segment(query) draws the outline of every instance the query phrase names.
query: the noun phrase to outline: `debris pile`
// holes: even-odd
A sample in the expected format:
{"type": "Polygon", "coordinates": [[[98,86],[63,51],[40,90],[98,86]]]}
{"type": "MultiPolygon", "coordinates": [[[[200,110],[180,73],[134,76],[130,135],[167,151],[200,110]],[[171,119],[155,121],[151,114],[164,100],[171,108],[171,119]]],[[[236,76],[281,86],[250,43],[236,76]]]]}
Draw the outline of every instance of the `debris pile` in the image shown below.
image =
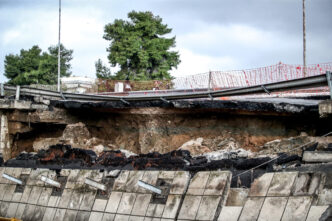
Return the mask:
{"type": "MultiPolygon", "coordinates": [[[[8,160],[4,165],[9,166],[39,168],[48,168],[57,169],[68,168],[73,169],[77,168],[104,169],[110,170],[117,169],[124,169],[139,170],[152,169],[183,170],[195,171],[210,170],[225,169],[234,170],[245,170],[259,165],[271,160],[271,157],[265,157],[249,158],[243,155],[227,155],[225,158],[225,153],[221,153],[219,158],[215,151],[213,157],[201,155],[195,157],[191,156],[190,152],[186,150],[176,150],[163,154],[156,152],[145,154],[133,155],[121,150],[114,150],[104,151],[97,155],[94,151],[85,149],[73,148],[69,145],[56,144],[45,150],[41,150],[36,153],[21,152],[16,158],[8,160]]],[[[282,163],[297,162],[302,158],[296,155],[290,156],[285,155],[284,157],[270,163],[265,164],[261,169],[273,169],[273,165],[282,163]]]]}

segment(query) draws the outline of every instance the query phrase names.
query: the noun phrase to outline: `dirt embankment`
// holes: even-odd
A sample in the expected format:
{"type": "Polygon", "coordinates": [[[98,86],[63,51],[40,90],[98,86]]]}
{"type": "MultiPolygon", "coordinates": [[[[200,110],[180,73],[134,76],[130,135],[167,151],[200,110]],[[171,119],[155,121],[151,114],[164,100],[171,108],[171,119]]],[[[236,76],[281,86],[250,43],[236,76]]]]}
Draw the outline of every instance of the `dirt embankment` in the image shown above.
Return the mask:
{"type": "Polygon", "coordinates": [[[152,152],[166,153],[187,145],[189,149],[192,154],[222,150],[229,148],[234,149],[241,148],[253,152],[264,151],[267,143],[274,140],[299,136],[303,132],[309,135],[320,135],[329,129],[325,125],[332,125],[315,115],[310,117],[300,115],[289,116],[279,115],[243,114],[217,111],[212,109],[198,112],[187,109],[183,111],[164,108],[136,108],[124,111],[120,110],[114,111],[95,109],[80,109],[70,110],[54,108],[52,110],[31,112],[33,113],[16,111],[6,113],[8,117],[9,133],[12,145],[11,157],[17,156],[22,151],[32,152],[57,144],[67,144],[77,148],[92,149],[97,153],[105,150],[113,150],[122,149],[138,154],[152,152]],[[188,146],[188,142],[195,142],[188,146]]]}

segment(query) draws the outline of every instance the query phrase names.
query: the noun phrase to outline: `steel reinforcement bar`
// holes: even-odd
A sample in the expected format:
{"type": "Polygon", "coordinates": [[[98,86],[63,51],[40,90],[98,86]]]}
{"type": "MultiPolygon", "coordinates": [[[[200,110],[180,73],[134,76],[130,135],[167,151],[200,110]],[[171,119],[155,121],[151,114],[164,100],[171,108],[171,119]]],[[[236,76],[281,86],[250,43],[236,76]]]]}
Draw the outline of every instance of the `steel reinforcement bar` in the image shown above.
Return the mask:
{"type": "MultiPolygon", "coordinates": [[[[292,80],[278,82],[261,85],[221,90],[198,92],[182,93],[156,94],[148,94],[140,96],[121,96],[99,95],[80,94],[63,92],[61,93],[49,90],[26,87],[20,87],[18,92],[22,95],[38,96],[45,96],[57,99],[81,101],[90,101],[94,102],[101,101],[121,101],[125,102],[132,101],[145,101],[164,100],[162,101],[185,99],[210,98],[219,97],[224,97],[255,94],[258,93],[268,93],[296,89],[311,88],[325,86],[329,86],[332,94],[331,81],[332,76],[331,72],[325,74],[292,80]]],[[[6,91],[17,91],[17,86],[3,85],[3,89],[6,91]]]]}

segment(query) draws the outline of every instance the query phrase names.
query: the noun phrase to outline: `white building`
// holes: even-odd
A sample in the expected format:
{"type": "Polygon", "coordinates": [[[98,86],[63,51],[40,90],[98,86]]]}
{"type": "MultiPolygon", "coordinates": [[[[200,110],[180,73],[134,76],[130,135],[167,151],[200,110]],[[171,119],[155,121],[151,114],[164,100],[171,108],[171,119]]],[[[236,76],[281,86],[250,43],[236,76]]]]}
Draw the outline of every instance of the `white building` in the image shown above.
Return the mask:
{"type": "Polygon", "coordinates": [[[94,78],[85,77],[77,76],[72,76],[70,77],[65,77],[61,78],[62,88],[63,86],[66,90],[66,92],[77,93],[84,93],[93,92],[94,88],[95,86],[96,88],[96,79],[94,78]]]}

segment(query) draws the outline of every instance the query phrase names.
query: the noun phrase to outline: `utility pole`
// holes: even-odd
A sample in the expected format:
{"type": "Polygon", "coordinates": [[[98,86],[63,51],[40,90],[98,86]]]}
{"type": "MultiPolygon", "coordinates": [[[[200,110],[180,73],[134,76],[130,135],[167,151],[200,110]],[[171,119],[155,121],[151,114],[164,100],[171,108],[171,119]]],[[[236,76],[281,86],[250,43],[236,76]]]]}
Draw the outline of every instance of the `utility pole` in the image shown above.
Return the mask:
{"type": "Polygon", "coordinates": [[[305,78],[307,74],[306,55],[306,27],[305,10],[305,0],[302,0],[303,16],[303,73],[305,78]]]}
{"type": "Polygon", "coordinates": [[[58,82],[57,89],[59,93],[61,89],[60,80],[60,70],[61,62],[60,55],[61,57],[60,46],[60,39],[61,23],[61,0],[59,0],[59,28],[58,35],[59,33],[58,38],[58,82]]]}

